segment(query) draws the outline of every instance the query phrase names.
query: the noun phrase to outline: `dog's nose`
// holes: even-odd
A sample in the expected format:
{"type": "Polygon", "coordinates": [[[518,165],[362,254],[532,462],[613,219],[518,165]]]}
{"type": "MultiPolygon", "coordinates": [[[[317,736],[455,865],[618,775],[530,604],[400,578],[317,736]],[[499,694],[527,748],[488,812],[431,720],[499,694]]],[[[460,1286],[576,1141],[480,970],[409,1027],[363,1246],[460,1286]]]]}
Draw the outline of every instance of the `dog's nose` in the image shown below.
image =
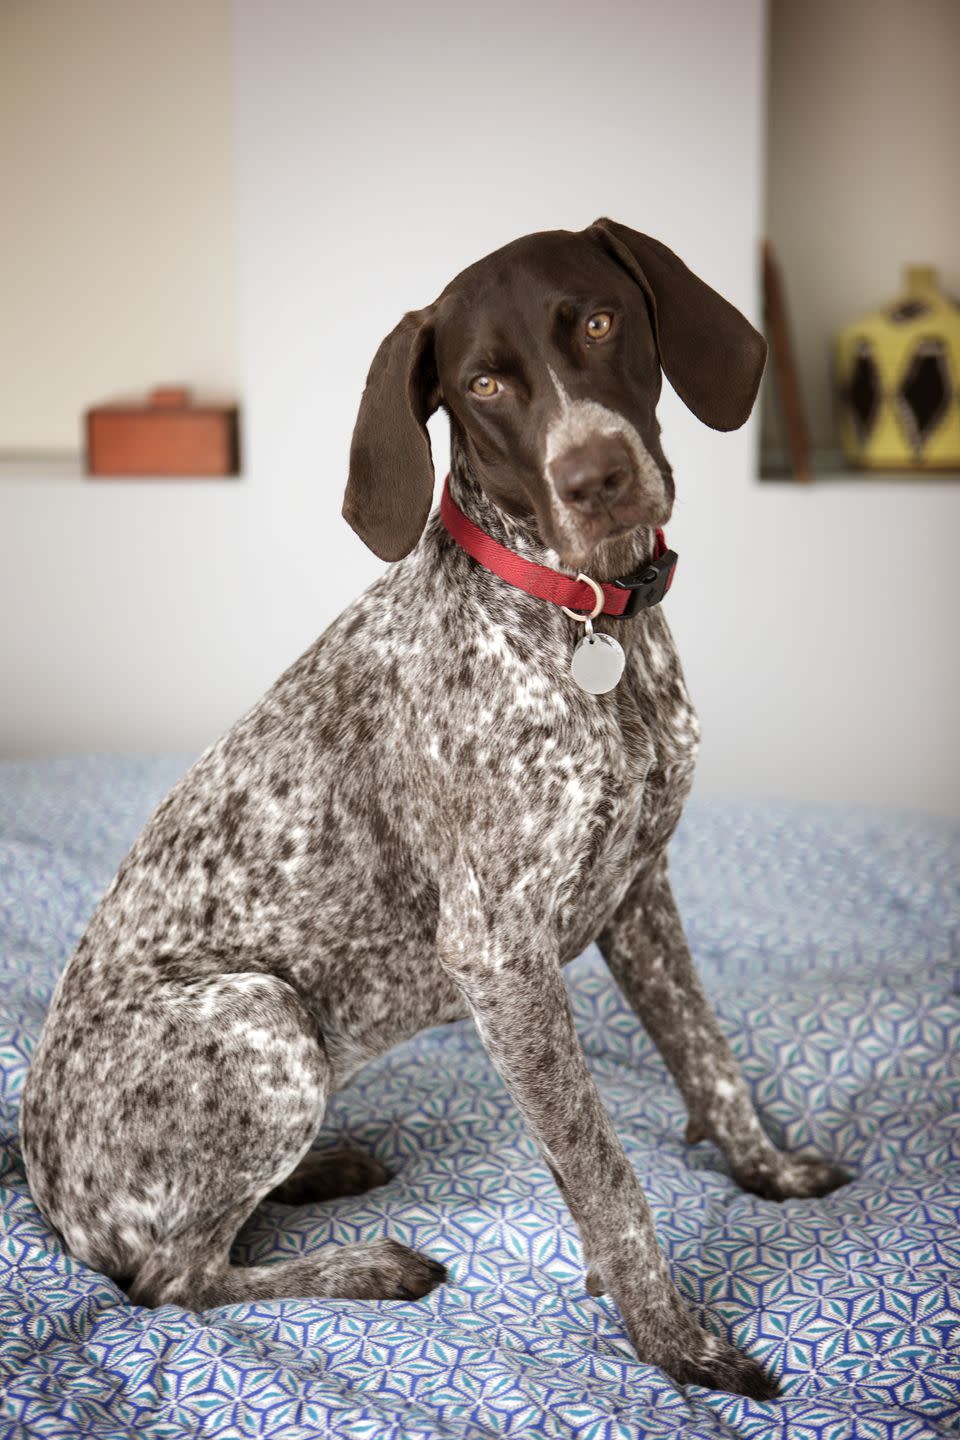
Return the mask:
{"type": "Polygon", "coordinates": [[[632,480],[632,466],[630,453],[618,436],[600,436],[570,448],[551,463],[550,472],[559,498],[565,503],[578,508],[591,509],[597,503],[612,505],[624,496],[632,480]]]}

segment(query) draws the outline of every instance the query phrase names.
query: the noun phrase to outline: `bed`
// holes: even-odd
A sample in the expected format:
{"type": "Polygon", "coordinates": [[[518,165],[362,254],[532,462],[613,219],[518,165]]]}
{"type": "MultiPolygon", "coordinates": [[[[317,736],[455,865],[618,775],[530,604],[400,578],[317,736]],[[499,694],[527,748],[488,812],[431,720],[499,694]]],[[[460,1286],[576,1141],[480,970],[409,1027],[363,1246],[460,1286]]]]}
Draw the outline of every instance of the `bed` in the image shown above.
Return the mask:
{"type": "Polygon", "coordinates": [[[140,1310],[111,1282],[68,1257],[30,1199],[17,1140],[18,1098],[55,979],[127,847],[186,761],[89,757],[0,766],[0,1437],[246,1437],[435,1440],[507,1436],[621,1440],[631,1437],[923,1437],[955,1434],[960,1424],[960,825],[914,814],[757,804],[691,803],[672,846],[671,865],[693,952],[772,1136],[788,1147],[813,1146],[855,1171],[853,1183],[821,1201],[766,1202],[738,1191],[711,1144],[684,1145],[684,1107],[661,1062],[592,949],[566,972],[580,1036],[593,1073],[647,1194],[678,1285],[703,1322],[752,1353],[781,1377],[782,1396],[770,1405],[673,1383],[634,1357],[612,1304],[586,1295],[577,1232],[469,1021],[426,1033],[366,1069],[332,1103],[318,1146],[346,1137],[373,1150],[396,1175],[387,1187],[315,1208],[263,1204],[240,1235],[234,1255],[241,1264],[295,1255],[334,1241],[390,1235],[447,1262],[451,1279],[421,1303],[294,1300],[242,1304],[195,1315],[172,1306],[140,1310]]]}

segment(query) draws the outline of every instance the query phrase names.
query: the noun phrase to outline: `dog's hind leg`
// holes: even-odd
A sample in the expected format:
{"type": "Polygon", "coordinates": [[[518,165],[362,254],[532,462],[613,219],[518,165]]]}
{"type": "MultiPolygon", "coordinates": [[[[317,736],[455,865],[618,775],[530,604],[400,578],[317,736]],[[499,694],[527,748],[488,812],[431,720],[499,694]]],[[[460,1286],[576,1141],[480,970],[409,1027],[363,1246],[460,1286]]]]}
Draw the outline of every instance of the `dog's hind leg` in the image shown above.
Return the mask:
{"type": "MultiPolygon", "coordinates": [[[[104,1011],[99,1027],[95,1084],[58,1068],[84,1052],[70,1043],[74,1011],[68,1000],[54,1017],[47,1054],[41,1054],[29,1091],[30,1174],[35,1196],[75,1257],[122,1280],[132,1300],[143,1305],[174,1303],[197,1309],[254,1299],[306,1296],[414,1298],[426,1293],[444,1277],[443,1267],[390,1240],[324,1248],[315,1255],[249,1268],[230,1264],[230,1248],[238,1230],[262,1199],[285,1185],[301,1185],[320,1168],[306,1155],[323,1115],[331,1080],[330,1062],[315,1021],[292,987],[270,974],[244,971],[165,983],[115,1013],[104,1011]]],[[[374,1182],[384,1173],[372,1160],[366,1174],[374,1182]]]]}
{"type": "Polygon", "coordinates": [[[328,1248],[316,1255],[255,1267],[240,1267],[229,1264],[229,1249],[235,1227],[235,1216],[224,1216],[219,1229],[172,1239],[157,1248],[127,1287],[132,1302],[149,1306],[172,1303],[196,1310],[255,1300],[320,1296],[333,1298],[416,1299],[426,1295],[447,1277],[444,1266],[389,1238],[328,1248]]]}

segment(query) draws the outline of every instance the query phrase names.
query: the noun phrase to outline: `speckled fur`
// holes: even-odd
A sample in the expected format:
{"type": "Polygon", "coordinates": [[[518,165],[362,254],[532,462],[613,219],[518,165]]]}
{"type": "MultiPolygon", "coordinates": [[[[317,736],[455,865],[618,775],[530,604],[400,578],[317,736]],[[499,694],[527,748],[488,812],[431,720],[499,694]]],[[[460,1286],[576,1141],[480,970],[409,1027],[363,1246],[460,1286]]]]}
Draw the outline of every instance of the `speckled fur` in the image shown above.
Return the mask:
{"type": "MultiPolygon", "coordinates": [[[[624,678],[608,695],[588,696],[571,679],[568,663],[582,626],[476,565],[449,537],[434,512],[417,546],[350,606],[247,714],[202,755],[155,812],[120,868],[58,984],[27,1081],[22,1111],[22,1141],[34,1198],[75,1257],[125,1283],[138,1303],[201,1306],[291,1295],[418,1297],[443,1278],[443,1267],[390,1241],[347,1246],[252,1270],[230,1265],[229,1248],[240,1226],[264,1196],[299,1203],[387,1182],[382,1166],[353,1150],[308,1155],[328,1097],[367,1062],[425,1027],[470,1015],[552,1171],[582,1234],[590,1289],[613,1296],[640,1356],[684,1381],[768,1396],[774,1387],[752,1361],[692,1322],[673,1284],[642,1191],[598,1095],[576,1038],[561,969],[596,938],[622,990],[657,1043],[690,1109],[691,1136],[714,1139],[741,1185],[772,1197],[819,1194],[844,1178],[823,1160],[780,1154],[763,1133],[736,1065],[694,971],[668,881],[666,851],[691,783],[699,730],[662,610],[596,623],[619,637],[628,654],[624,678]]],[[[453,497],[480,526],[518,551],[557,566],[534,521],[509,515],[487,494],[463,428],[453,414],[453,497]]],[[[642,525],[596,550],[611,575],[650,555],[653,530],[642,525]]]]}

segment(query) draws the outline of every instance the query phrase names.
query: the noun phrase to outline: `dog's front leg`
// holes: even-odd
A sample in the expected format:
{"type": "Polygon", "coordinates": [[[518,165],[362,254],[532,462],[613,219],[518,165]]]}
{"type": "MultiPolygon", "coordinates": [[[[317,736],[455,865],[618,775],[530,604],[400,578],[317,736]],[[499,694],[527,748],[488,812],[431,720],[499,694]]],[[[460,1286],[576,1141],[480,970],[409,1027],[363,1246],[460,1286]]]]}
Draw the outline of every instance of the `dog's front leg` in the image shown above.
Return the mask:
{"type": "Polygon", "coordinates": [[[687,1140],[712,1139],[722,1150],[739,1185],[771,1200],[824,1195],[851,1179],[839,1166],[811,1154],[785,1154],[776,1148],[763,1131],[744,1080],[695,969],[669,881],[665,855],[653,867],[638,874],[612,920],[597,941],[613,975],[658,1048],[686,1102],[689,1118],[687,1140]]]}
{"type": "Polygon", "coordinates": [[[615,1301],[641,1361],[659,1366],[675,1380],[769,1399],[777,1388],[756,1363],[695,1323],[674,1285],[666,1260],[659,1247],[649,1207],[590,1075],[576,1034],[555,942],[543,917],[543,895],[498,894],[466,863],[442,883],[437,947],[441,963],[463,992],[485,1046],[541,1150],[579,1228],[594,1273],[615,1301]]]}

